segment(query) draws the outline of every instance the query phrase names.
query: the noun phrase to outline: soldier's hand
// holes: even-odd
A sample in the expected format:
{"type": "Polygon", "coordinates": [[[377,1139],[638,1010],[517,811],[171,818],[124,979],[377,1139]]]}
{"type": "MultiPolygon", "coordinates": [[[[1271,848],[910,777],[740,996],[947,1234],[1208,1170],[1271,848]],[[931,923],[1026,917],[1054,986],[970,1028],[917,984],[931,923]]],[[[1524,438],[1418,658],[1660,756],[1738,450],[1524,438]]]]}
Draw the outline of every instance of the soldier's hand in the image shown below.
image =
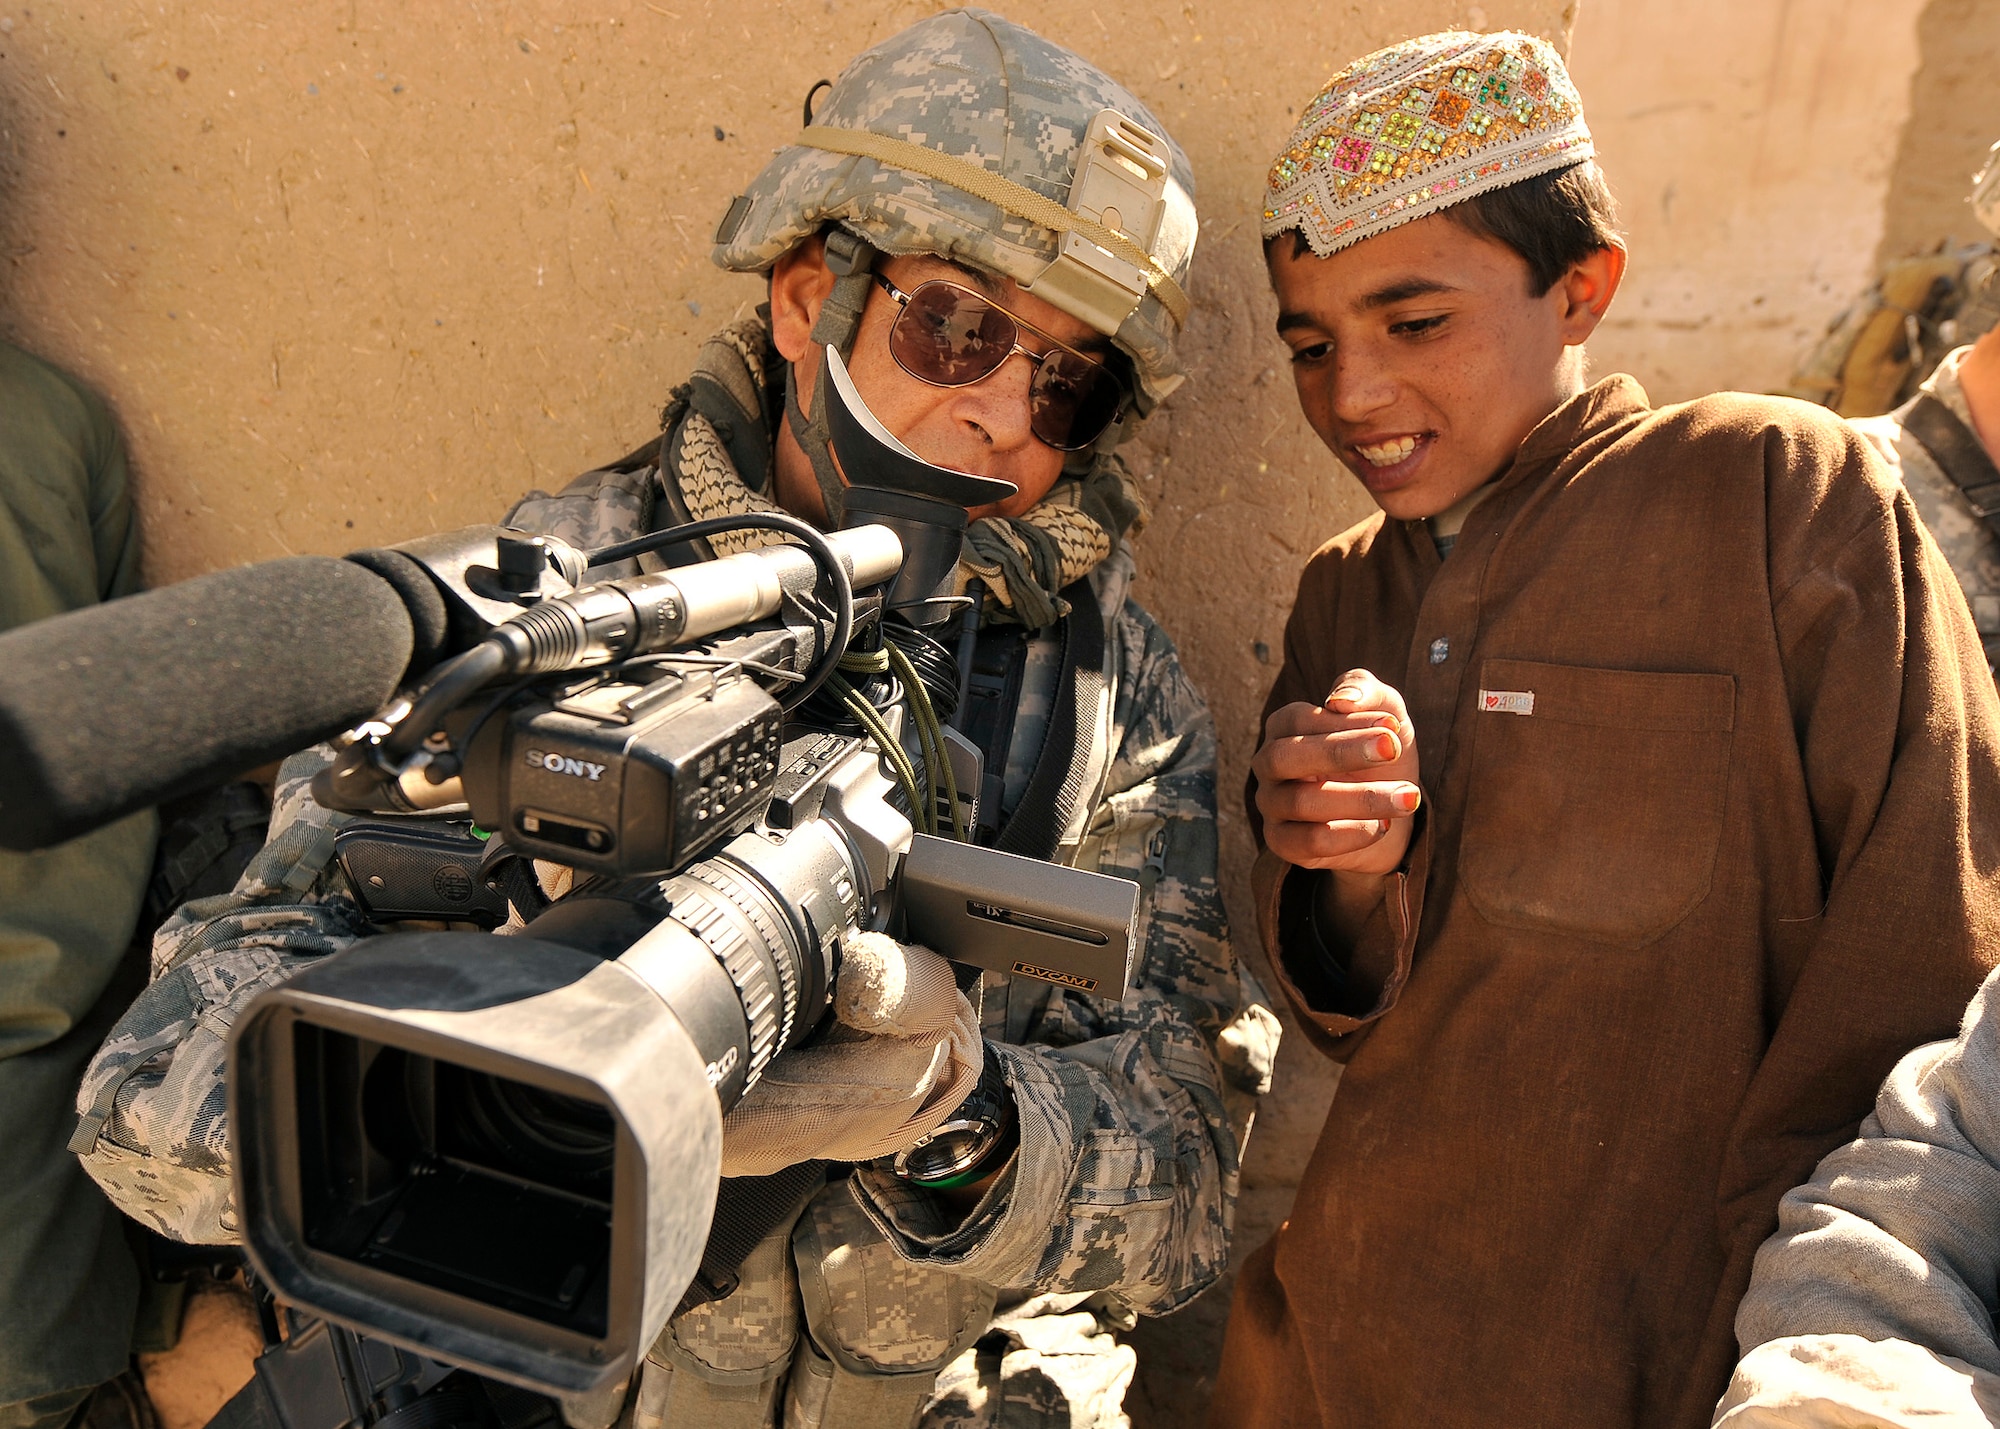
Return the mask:
{"type": "Polygon", "coordinates": [[[1386,875],[1401,865],[1409,844],[1413,817],[1420,803],[1416,738],[1401,694],[1364,669],[1347,672],[1323,704],[1292,703],[1272,713],[1252,766],[1267,847],[1295,866],[1368,876],[1386,875]]]}
{"type": "Polygon", "coordinates": [[[762,1175],[809,1160],[865,1161],[904,1150],[946,1121],[976,1086],[985,1056],[977,1019],[945,959],[924,948],[902,945],[880,933],[858,932],[845,938],[831,1026],[809,1043],[776,1057],[724,1119],[722,1172],[726,1176],[762,1175]]]}

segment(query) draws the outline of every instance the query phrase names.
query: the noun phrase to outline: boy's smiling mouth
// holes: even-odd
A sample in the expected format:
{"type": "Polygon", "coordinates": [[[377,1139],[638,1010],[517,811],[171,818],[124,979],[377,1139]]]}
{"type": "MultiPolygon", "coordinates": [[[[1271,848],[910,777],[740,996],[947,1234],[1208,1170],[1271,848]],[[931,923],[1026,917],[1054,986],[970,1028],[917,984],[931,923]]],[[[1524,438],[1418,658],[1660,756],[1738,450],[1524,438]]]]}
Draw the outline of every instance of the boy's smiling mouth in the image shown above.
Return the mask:
{"type": "Polygon", "coordinates": [[[1427,434],[1404,434],[1365,444],[1360,443],[1352,444],[1352,449],[1369,465],[1378,469],[1394,466],[1410,456],[1427,434]]]}
{"type": "Polygon", "coordinates": [[[1400,486],[1422,464],[1437,436],[1434,431],[1416,431],[1347,443],[1350,468],[1370,491],[1379,494],[1400,486]]]}

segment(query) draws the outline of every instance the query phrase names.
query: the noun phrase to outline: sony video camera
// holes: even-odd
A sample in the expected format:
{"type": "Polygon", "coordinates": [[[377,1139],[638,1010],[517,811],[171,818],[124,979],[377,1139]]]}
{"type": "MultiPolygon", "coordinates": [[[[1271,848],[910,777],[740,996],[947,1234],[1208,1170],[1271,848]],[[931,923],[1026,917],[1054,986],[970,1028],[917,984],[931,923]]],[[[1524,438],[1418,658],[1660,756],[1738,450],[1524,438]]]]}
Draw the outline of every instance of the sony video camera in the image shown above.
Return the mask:
{"type": "MultiPolygon", "coordinates": [[[[508,937],[470,931],[386,933],[318,962],[250,1003],[234,1032],[230,1089],[244,1243],[259,1275],[284,1302],[425,1357],[547,1393],[576,1397],[618,1382],[657,1335],[699,1267],[717,1194],[722,1116],[773,1060],[822,1023],[849,930],[877,928],[965,963],[1121,998],[1135,937],[1136,885],[971,845],[978,753],[951,725],[965,695],[959,649],[972,628],[951,588],[969,506],[1000,498],[1012,487],[923,464],[874,422],[832,353],[834,450],[851,479],[846,529],[827,535],[776,513],[700,522],[585,556],[551,540],[487,527],[398,548],[427,567],[476,639],[359,731],[313,786],[316,799],[390,828],[453,812],[506,854],[575,868],[576,888],[508,937]],[[745,528],[776,531],[787,543],[583,585],[585,569],[745,528]]],[[[446,896],[469,892],[473,877],[425,874],[446,896]]]]}

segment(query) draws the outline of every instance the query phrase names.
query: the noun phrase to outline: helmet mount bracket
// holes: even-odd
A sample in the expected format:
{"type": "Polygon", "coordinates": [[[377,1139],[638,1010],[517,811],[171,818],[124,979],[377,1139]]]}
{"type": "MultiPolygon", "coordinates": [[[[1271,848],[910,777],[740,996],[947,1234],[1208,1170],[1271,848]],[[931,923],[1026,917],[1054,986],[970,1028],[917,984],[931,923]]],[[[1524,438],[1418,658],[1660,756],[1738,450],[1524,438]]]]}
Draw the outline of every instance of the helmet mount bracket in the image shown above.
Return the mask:
{"type": "MultiPolygon", "coordinates": [[[[1078,156],[1066,206],[1074,213],[1119,235],[1143,253],[1150,253],[1157,239],[1166,207],[1172,155],[1165,140],[1116,110],[1107,108],[1094,115],[1078,156]]],[[[1056,257],[1046,270],[1021,286],[1111,337],[1136,310],[1149,288],[1146,271],[1075,230],[1061,234],[1056,257]]]]}

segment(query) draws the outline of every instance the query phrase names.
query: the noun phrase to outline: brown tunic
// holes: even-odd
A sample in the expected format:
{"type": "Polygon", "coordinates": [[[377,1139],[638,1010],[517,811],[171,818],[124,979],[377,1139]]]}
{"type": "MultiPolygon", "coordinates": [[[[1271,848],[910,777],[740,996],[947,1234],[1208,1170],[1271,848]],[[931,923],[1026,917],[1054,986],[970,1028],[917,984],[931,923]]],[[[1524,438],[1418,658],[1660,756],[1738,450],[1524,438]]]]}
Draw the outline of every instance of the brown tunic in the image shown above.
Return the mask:
{"type": "MultiPolygon", "coordinates": [[[[1731,394],[1654,412],[1630,378],[1610,377],[1535,429],[1442,563],[1424,525],[1370,518],[1318,551],[1303,575],[1271,704],[1324,699],[1347,668],[1366,666],[1404,691],[1417,733],[1426,802],[1408,864],[1351,954],[1352,982],[1335,1011],[1308,1005],[1296,936],[1284,987],[1317,1045],[1348,1066],[1289,1221],[1240,1278],[1211,1423],[1220,1426],[1706,1426],[1735,1358],[1731,1318],[1781,1195],[1856,1128],[1885,1072],[1913,1044],[1948,1036],[2000,947],[2000,709],[1959,590],[1894,478],[1843,424],[1815,407],[1731,394]]],[[[1278,900],[1290,868],[1267,853],[1258,866],[1265,946],[1280,967],[1278,900]]]]}

